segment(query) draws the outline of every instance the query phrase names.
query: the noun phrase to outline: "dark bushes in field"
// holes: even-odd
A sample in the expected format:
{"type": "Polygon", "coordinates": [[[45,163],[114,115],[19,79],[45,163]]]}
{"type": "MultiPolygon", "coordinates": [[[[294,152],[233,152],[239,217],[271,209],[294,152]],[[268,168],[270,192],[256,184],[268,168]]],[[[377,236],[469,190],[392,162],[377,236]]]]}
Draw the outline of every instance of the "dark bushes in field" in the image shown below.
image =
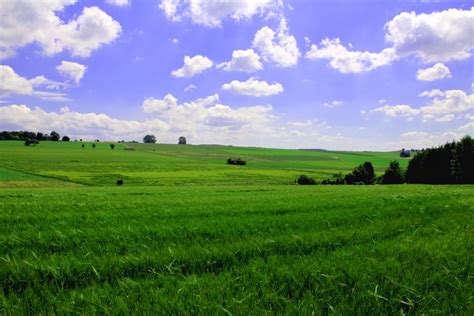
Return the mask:
{"type": "Polygon", "coordinates": [[[404,174],[402,169],[400,166],[398,161],[392,161],[389,166],[385,171],[385,172],[380,178],[380,179],[379,183],[384,184],[399,184],[404,183],[404,174]]]}
{"type": "Polygon", "coordinates": [[[39,144],[39,141],[35,139],[28,139],[30,140],[26,140],[24,144],[26,146],[36,145],[39,144]]]}
{"type": "Polygon", "coordinates": [[[186,145],[187,142],[185,137],[184,136],[180,136],[178,140],[178,144],[185,145],[186,145]]]}
{"type": "Polygon", "coordinates": [[[65,142],[69,142],[70,141],[70,137],[69,137],[65,135],[64,135],[61,140],[65,142]]]}
{"type": "Polygon", "coordinates": [[[51,141],[59,141],[60,137],[60,134],[55,131],[53,131],[50,133],[50,137],[51,141]]]}
{"type": "Polygon", "coordinates": [[[92,145],[93,150],[94,149],[96,148],[96,144],[94,142],[92,145]]]}
{"type": "Polygon", "coordinates": [[[402,158],[406,158],[410,157],[411,153],[411,151],[410,150],[406,150],[403,148],[400,152],[400,157],[402,158]]]}
{"type": "Polygon", "coordinates": [[[364,163],[356,167],[352,172],[352,173],[347,174],[344,179],[346,184],[353,184],[357,182],[361,182],[365,184],[374,184],[375,174],[373,166],[370,162],[364,162],[364,163]]]}
{"type": "Polygon", "coordinates": [[[474,184],[474,139],[467,135],[458,142],[454,141],[435,148],[430,148],[418,153],[410,160],[406,173],[406,182],[411,183],[442,184],[450,184],[454,183],[467,184],[474,184]]]}
{"type": "Polygon", "coordinates": [[[228,158],[227,160],[227,164],[234,165],[246,165],[246,161],[241,159],[242,158],[228,158]]]}
{"type": "Polygon", "coordinates": [[[312,178],[309,177],[305,175],[300,175],[297,179],[297,183],[300,185],[315,185],[316,183],[316,181],[312,178]]]}
{"type": "Polygon", "coordinates": [[[115,144],[110,144],[110,147],[113,151],[115,147],[115,144]]]}
{"type": "Polygon", "coordinates": [[[156,143],[156,137],[153,135],[147,135],[143,138],[143,142],[146,143],[156,143]]]}

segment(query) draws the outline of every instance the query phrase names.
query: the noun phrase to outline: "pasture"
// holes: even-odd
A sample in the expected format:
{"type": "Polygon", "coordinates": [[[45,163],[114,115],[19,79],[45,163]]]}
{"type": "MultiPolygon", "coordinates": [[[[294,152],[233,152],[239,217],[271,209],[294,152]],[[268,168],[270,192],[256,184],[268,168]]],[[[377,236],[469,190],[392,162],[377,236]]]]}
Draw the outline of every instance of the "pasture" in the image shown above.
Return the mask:
{"type": "Polygon", "coordinates": [[[255,315],[275,313],[300,314],[470,314],[474,313],[473,296],[474,197],[472,186],[387,185],[361,186],[294,186],[294,178],[302,172],[321,180],[338,171],[347,172],[361,162],[371,161],[378,172],[382,172],[399,153],[361,153],[309,151],[213,146],[193,146],[133,144],[135,151],[125,151],[121,143],[113,150],[106,144],[99,143],[93,150],[88,143],[83,150],[79,143],[44,142],[34,147],[25,147],[22,142],[0,142],[0,314],[138,313],[145,314],[228,314],[255,315]],[[247,159],[248,166],[229,166],[224,162],[230,155],[247,159]],[[125,179],[125,186],[114,186],[117,178],[125,179]]]}

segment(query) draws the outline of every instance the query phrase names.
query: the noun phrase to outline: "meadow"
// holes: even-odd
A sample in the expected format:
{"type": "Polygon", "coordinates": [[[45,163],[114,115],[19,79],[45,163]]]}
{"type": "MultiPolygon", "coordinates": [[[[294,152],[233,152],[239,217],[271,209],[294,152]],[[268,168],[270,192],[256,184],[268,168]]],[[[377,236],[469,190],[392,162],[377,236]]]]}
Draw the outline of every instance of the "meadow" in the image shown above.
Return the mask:
{"type": "MultiPolygon", "coordinates": [[[[474,232],[473,228],[474,202],[472,185],[294,186],[294,178],[303,172],[320,180],[336,172],[347,172],[361,162],[371,161],[380,174],[392,159],[398,159],[398,153],[308,151],[216,146],[193,146],[133,144],[135,151],[123,150],[123,143],[111,150],[108,144],[99,143],[93,150],[88,142],[84,149],[77,143],[44,142],[34,147],[25,147],[22,142],[0,142],[0,285],[0,314],[138,313],[143,314],[236,314],[249,315],[272,314],[450,314],[471,315],[474,311],[473,268],[474,232]],[[230,155],[247,159],[248,166],[228,166],[225,161],[230,155]],[[124,186],[115,186],[117,177],[125,180],[124,186]]],[[[400,160],[405,167],[408,160],[400,160]]]]}

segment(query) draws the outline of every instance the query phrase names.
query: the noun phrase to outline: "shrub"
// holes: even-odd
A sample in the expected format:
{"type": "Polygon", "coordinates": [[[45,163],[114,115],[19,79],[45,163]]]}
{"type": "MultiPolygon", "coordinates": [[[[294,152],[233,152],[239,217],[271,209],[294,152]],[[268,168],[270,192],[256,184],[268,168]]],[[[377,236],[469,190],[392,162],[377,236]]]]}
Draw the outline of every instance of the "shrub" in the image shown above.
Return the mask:
{"type": "Polygon", "coordinates": [[[300,175],[297,180],[297,183],[300,185],[315,185],[316,183],[316,181],[312,178],[309,177],[305,175],[300,175]]]}
{"type": "Polygon", "coordinates": [[[352,173],[346,175],[344,180],[348,184],[352,184],[355,182],[362,182],[365,184],[373,184],[374,182],[375,174],[373,166],[370,162],[364,162],[364,163],[355,168],[352,172],[352,173]]]}
{"type": "Polygon", "coordinates": [[[115,148],[115,144],[110,144],[110,148],[113,150],[115,148]]]}
{"type": "Polygon", "coordinates": [[[183,144],[184,146],[187,142],[185,137],[181,136],[180,138],[179,136],[178,143],[179,144],[183,144]]]}
{"type": "Polygon", "coordinates": [[[143,142],[146,143],[156,143],[156,137],[153,135],[147,135],[143,138],[143,142]]]}
{"type": "Polygon", "coordinates": [[[96,145],[94,142],[92,145],[92,146],[95,150],[96,145]]]}
{"type": "Polygon", "coordinates": [[[398,162],[399,161],[392,161],[389,166],[385,171],[385,172],[379,180],[381,184],[400,184],[404,182],[404,177],[403,172],[398,162]]]}
{"type": "Polygon", "coordinates": [[[240,158],[228,158],[227,160],[227,164],[236,165],[246,165],[246,161],[245,161],[240,158]]]}
{"type": "Polygon", "coordinates": [[[54,131],[53,130],[50,134],[51,140],[54,141],[59,141],[60,137],[60,134],[54,131]]]}
{"type": "Polygon", "coordinates": [[[68,136],[64,135],[61,140],[65,142],[69,142],[70,140],[70,138],[68,136]]]}

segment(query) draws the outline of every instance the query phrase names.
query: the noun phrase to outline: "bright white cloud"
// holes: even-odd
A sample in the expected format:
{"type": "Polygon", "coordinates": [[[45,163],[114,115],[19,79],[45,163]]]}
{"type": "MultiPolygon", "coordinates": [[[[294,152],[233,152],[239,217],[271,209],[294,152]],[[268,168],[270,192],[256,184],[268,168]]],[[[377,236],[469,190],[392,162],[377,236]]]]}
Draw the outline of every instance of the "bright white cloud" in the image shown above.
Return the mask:
{"type": "Polygon", "coordinates": [[[381,112],[388,116],[393,117],[404,117],[409,118],[418,115],[420,112],[420,110],[412,108],[411,106],[407,105],[397,105],[393,106],[385,105],[385,106],[374,109],[373,111],[377,112],[381,112]]]}
{"type": "Polygon", "coordinates": [[[360,73],[370,71],[389,64],[398,59],[410,56],[417,56],[423,63],[444,62],[469,58],[474,45],[472,38],[472,26],[474,22],[474,7],[469,10],[452,9],[428,14],[420,14],[403,12],[395,17],[385,25],[386,31],[385,39],[391,46],[378,53],[363,51],[355,51],[347,49],[338,38],[322,40],[319,46],[313,44],[305,56],[309,59],[328,59],[331,67],[343,73],[360,73]]]}
{"type": "Polygon", "coordinates": [[[448,67],[441,63],[437,63],[431,67],[423,69],[419,69],[417,73],[417,79],[423,81],[432,81],[440,79],[452,77],[450,71],[448,67]]]}
{"type": "Polygon", "coordinates": [[[474,108],[474,94],[467,95],[463,90],[449,90],[443,91],[435,89],[435,90],[421,92],[420,96],[433,99],[431,101],[418,109],[412,107],[408,105],[397,105],[393,106],[387,105],[374,109],[373,112],[381,112],[390,117],[399,117],[412,118],[418,115],[421,115],[424,121],[433,120],[440,122],[447,122],[451,121],[456,117],[452,114],[466,111],[474,108]]]}
{"type": "Polygon", "coordinates": [[[423,115],[423,119],[429,119],[437,117],[441,115],[463,112],[474,108],[474,94],[467,95],[464,91],[460,90],[448,90],[444,91],[438,90],[433,90],[429,91],[426,91],[420,94],[420,96],[425,97],[432,98],[431,102],[421,108],[423,115]]]}
{"type": "Polygon", "coordinates": [[[298,48],[295,37],[289,34],[289,30],[285,19],[283,17],[280,21],[279,27],[276,32],[266,26],[256,32],[253,42],[253,46],[261,55],[264,61],[272,63],[279,67],[290,67],[296,65],[301,54],[298,48]]]}
{"type": "Polygon", "coordinates": [[[474,47],[473,35],[474,15],[474,7],[469,10],[451,9],[438,12],[417,14],[413,12],[408,13],[404,12],[398,15],[386,24],[386,40],[392,44],[398,55],[402,57],[410,55],[418,56],[422,61],[427,63],[436,62],[444,62],[455,60],[465,59],[471,56],[471,51],[474,47]]]}
{"type": "Polygon", "coordinates": [[[213,66],[213,62],[205,56],[197,55],[193,57],[187,56],[184,57],[184,65],[180,68],[171,72],[171,75],[179,78],[184,77],[189,78],[201,73],[213,66]]]}
{"type": "Polygon", "coordinates": [[[331,67],[343,73],[359,73],[371,71],[382,66],[389,65],[396,58],[393,49],[389,48],[383,50],[379,53],[373,53],[365,51],[351,51],[341,44],[340,39],[327,39],[322,40],[319,48],[316,44],[311,45],[311,49],[306,53],[305,57],[312,60],[323,59],[328,59],[331,67]]]}
{"type": "Polygon", "coordinates": [[[76,84],[78,84],[84,75],[87,68],[87,66],[75,62],[65,61],[61,61],[61,64],[56,67],[57,71],[67,78],[67,79],[71,80],[76,84]]]}
{"type": "Polygon", "coordinates": [[[122,7],[130,5],[131,1],[129,0],[105,0],[105,2],[111,5],[113,5],[117,6],[122,7]]]}
{"type": "Polygon", "coordinates": [[[258,71],[263,69],[262,63],[260,61],[260,56],[253,51],[253,49],[249,49],[245,50],[237,50],[233,51],[232,56],[232,60],[228,62],[224,62],[217,65],[217,68],[221,68],[224,70],[228,71],[253,72],[258,71]]]}
{"type": "Polygon", "coordinates": [[[189,0],[162,0],[159,6],[163,11],[168,19],[175,21],[180,21],[188,17],[194,23],[209,27],[220,27],[223,20],[229,18],[238,21],[248,19],[256,15],[270,14],[274,11],[278,11],[281,6],[280,0],[250,0],[228,1],[189,0]]]}
{"type": "Polygon", "coordinates": [[[66,50],[70,51],[73,56],[87,57],[96,49],[115,40],[121,32],[121,25],[97,7],[85,7],[80,15],[66,23],[58,15],[67,5],[75,4],[76,0],[60,0],[40,1],[18,0],[16,1],[0,1],[0,55],[0,59],[14,56],[16,49],[36,42],[45,55],[53,55],[66,50]]]}
{"type": "Polygon", "coordinates": [[[281,93],[284,89],[282,85],[279,83],[270,84],[265,81],[260,81],[252,77],[246,81],[242,81],[234,80],[232,82],[222,85],[221,89],[223,90],[230,91],[234,93],[239,94],[260,97],[273,95],[281,93]]]}
{"type": "Polygon", "coordinates": [[[143,102],[142,107],[143,111],[146,113],[162,112],[163,111],[171,108],[172,107],[177,106],[177,98],[170,94],[168,94],[162,99],[148,98],[143,102]]]}
{"type": "Polygon", "coordinates": [[[27,95],[36,96],[42,99],[54,101],[67,101],[68,99],[65,94],[61,93],[45,91],[39,91],[34,88],[36,87],[43,86],[49,89],[55,89],[66,86],[63,84],[48,80],[45,76],[38,76],[29,80],[17,74],[10,66],[4,65],[0,65],[0,97],[5,97],[11,95],[27,95]]]}
{"type": "Polygon", "coordinates": [[[323,104],[324,106],[332,108],[338,107],[343,105],[343,102],[339,100],[335,100],[331,102],[327,102],[323,104]]]}

